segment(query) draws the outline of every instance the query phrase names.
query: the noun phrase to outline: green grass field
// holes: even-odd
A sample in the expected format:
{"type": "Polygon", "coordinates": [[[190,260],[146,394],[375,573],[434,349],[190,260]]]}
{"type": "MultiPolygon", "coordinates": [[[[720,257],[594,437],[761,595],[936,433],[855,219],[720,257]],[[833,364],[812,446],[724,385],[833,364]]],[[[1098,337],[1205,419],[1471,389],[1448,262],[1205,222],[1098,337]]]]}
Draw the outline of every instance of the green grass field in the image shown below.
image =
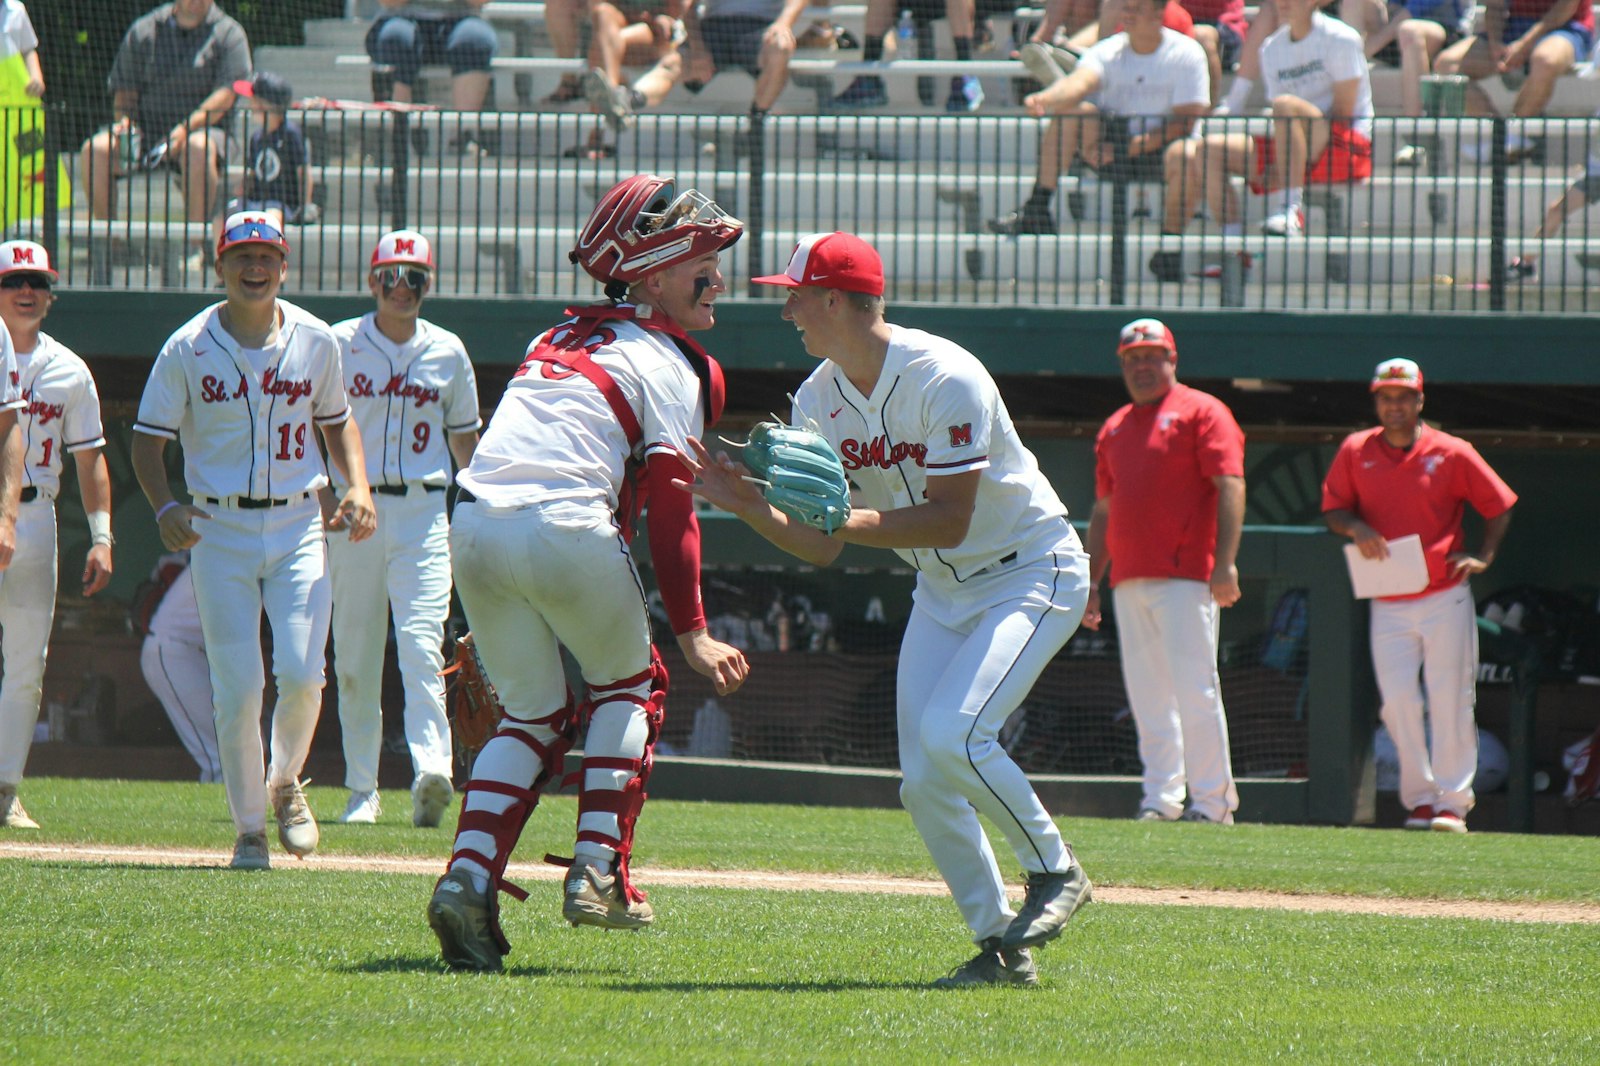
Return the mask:
{"type": "MultiPolygon", "coordinates": [[[[7,999],[0,1060],[21,1062],[452,1062],[921,1063],[1586,1062],[1600,1060],[1591,984],[1600,926],[1105,904],[1090,905],[1057,943],[1039,951],[1041,986],[937,993],[925,984],[972,953],[952,903],[940,897],[651,886],[650,867],[754,869],[934,876],[903,812],[651,802],[641,820],[636,869],[658,910],[657,925],[636,935],[568,928],[559,918],[559,888],[534,882],[528,903],[506,902],[506,927],[515,947],[504,975],[454,975],[443,969],[422,916],[431,878],[309,869],[280,858],[270,874],[0,858],[7,999]]],[[[1069,819],[1062,824],[1092,876],[1100,884],[1256,888],[1447,899],[1597,901],[1600,841],[1574,838],[1431,834],[1261,826],[1217,827],[1069,819]]],[[[228,848],[232,837],[219,786],[41,780],[26,782],[23,795],[42,832],[0,831],[0,841],[228,848]]],[[[398,793],[379,827],[324,826],[324,852],[445,857],[449,832],[412,830],[398,793]]],[[[529,824],[519,861],[570,845],[573,801],[546,800],[529,824]]],[[[312,788],[313,808],[328,818],[342,808],[343,790],[312,788]]]]}

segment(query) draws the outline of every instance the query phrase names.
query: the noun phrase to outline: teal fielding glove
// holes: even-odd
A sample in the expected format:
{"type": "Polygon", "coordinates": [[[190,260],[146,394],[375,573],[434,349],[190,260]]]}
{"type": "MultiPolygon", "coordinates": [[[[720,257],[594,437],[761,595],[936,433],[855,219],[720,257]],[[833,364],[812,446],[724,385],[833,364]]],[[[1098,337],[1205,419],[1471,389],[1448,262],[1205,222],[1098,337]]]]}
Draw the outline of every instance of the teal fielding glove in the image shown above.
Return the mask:
{"type": "Polygon", "coordinates": [[[761,422],[754,427],[742,450],[742,462],[763,485],[763,495],[771,505],[792,519],[828,534],[840,529],[850,514],[849,487],[841,462],[827,440],[811,429],[787,426],[772,422],[761,422]]]}

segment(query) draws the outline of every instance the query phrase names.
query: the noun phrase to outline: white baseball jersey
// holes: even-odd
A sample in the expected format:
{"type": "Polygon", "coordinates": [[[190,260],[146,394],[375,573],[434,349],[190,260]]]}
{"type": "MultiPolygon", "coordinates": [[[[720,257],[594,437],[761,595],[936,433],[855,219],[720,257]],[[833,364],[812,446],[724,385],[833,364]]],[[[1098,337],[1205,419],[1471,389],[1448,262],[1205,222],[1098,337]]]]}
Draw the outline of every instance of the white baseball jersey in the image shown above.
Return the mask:
{"type": "Polygon", "coordinates": [[[23,406],[20,411],[24,448],[23,486],[37,488],[41,496],[53,498],[58,494],[64,453],[105,446],[100,403],[94,379],[82,358],[43,332],[34,351],[15,355],[23,406]]]}
{"type": "Polygon", "coordinates": [[[1327,114],[1333,106],[1333,85],[1355,78],[1359,79],[1359,88],[1351,124],[1362,136],[1371,137],[1374,112],[1369,74],[1361,34],[1350,26],[1317,12],[1313,15],[1311,31],[1300,41],[1291,40],[1289,24],[1283,24],[1261,46],[1261,64],[1268,100],[1287,93],[1305,100],[1327,114]]]}
{"type": "Polygon", "coordinates": [[[823,361],[795,395],[795,420],[814,423],[840,454],[846,472],[871,509],[885,510],[922,504],[928,476],[983,470],[968,537],[956,548],[895,549],[897,554],[935,584],[953,587],[1013,553],[1030,560],[1054,548],[1063,538],[1066,508],[1038,468],[1037,461],[1020,440],[992,377],[974,355],[952,342],[923,331],[893,326],[884,365],[871,396],[863,396],[833,362],[823,361]]]}
{"type": "Polygon", "coordinates": [[[1152,53],[1142,55],[1133,49],[1127,33],[1117,33],[1088,49],[1079,60],[1079,68],[1095,71],[1101,86],[1092,98],[1102,112],[1130,117],[1130,137],[1160,126],[1163,116],[1170,115],[1176,106],[1210,104],[1208,65],[1204,51],[1195,40],[1163,26],[1160,46],[1152,53]]]}
{"type": "Polygon", "coordinates": [[[362,436],[370,485],[401,487],[414,482],[443,487],[449,483],[452,465],[446,434],[475,432],[481,425],[475,374],[461,340],[454,334],[419,318],[414,336],[398,345],[377,329],[375,312],[340,322],[332,327],[341,349],[345,387],[353,416],[362,436]]]}
{"type": "MultiPolygon", "coordinates": [[[[493,506],[517,506],[553,500],[603,501],[614,510],[631,451],[625,433],[602,392],[583,376],[547,363],[528,361],[512,377],[468,468],[458,475],[459,483],[478,498],[493,506]]],[[[619,318],[602,322],[598,333],[606,340],[588,353],[611,376],[640,420],[643,455],[665,450],[687,454],[687,436],[702,436],[704,417],[700,380],[671,338],[619,318]]],[[[565,323],[551,332],[558,339],[570,326],[565,323]]],[[[545,338],[541,335],[528,349],[531,354],[545,338]]]]}
{"type": "Polygon", "coordinates": [[[185,479],[191,494],[216,497],[284,498],[323,487],[328,481],[312,427],[338,424],[350,417],[338,343],[327,323],[281,298],[276,301],[283,319],[276,344],[268,349],[242,349],[219,322],[220,302],[198,314],[170,337],[156,359],[141,400],[134,430],[184,443],[185,479]]]}

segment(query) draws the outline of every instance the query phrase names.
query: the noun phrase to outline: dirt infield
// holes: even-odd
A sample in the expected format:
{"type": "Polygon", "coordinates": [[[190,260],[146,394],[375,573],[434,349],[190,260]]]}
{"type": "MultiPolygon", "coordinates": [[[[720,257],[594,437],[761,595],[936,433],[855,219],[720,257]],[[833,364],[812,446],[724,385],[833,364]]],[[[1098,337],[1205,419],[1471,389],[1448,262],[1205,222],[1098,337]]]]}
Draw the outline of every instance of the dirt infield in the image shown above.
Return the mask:
{"type": "MultiPolygon", "coordinates": [[[[1234,908],[1490,920],[1532,923],[1600,923],[1600,904],[1573,902],[1518,902],[1410,899],[1204,889],[1182,889],[1095,885],[1094,898],[1100,903],[1234,908]]],[[[668,885],[790,891],[824,891],[916,895],[943,895],[947,890],[941,882],[915,879],[784,872],[695,870],[637,867],[634,874],[643,886],[668,885]]],[[[39,844],[0,840],[0,858],[147,866],[220,867],[230,860],[228,851],[88,845],[39,844]]],[[[316,855],[302,863],[274,854],[276,868],[436,875],[441,869],[438,861],[395,856],[316,855]]],[[[512,881],[556,881],[564,872],[550,865],[512,863],[506,873],[512,881]]]]}

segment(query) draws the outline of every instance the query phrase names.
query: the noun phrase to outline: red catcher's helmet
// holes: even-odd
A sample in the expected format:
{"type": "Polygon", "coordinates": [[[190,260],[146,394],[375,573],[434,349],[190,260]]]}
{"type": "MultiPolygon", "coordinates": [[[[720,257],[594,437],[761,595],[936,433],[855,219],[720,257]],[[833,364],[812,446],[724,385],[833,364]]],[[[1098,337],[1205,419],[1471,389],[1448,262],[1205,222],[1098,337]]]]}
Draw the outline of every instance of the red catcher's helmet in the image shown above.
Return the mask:
{"type": "Polygon", "coordinates": [[[741,237],[745,225],[694,189],[677,192],[673,180],[648,173],[625,178],[602,197],[590,216],[568,258],[599,282],[633,283],[661,268],[729,247],[741,237]]]}

